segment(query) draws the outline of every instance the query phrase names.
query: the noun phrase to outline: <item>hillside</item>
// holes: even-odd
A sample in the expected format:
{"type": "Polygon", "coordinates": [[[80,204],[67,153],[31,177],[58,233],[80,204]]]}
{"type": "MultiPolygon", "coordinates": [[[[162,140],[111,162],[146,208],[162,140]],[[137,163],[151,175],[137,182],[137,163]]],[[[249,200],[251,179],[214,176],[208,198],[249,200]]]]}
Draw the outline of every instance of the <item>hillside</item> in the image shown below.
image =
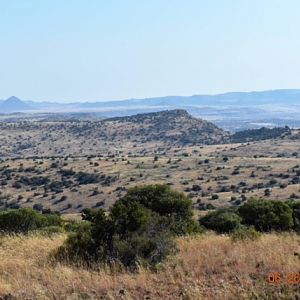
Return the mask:
{"type": "Polygon", "coordinates": [[[129,187],[152,183],[166,183],[179,191],[187,194],[193,201],[197,214],[209,208],[218,207],[234,207],[253,197],[279,199],[298,199],[300,195],[299,140],[280,139],[268,140],[243,144],[232,144],[201,146],[202,145],[168,146],[159,142],[145,143],[141,144],[127,143],[120,147],[118,143],[99,143],[88,136],[84,140],[84,134],[73,143],[69,137],[62,139],[63,133],[56,127],[57,132],[43,140],[39,140],[34,136],[23,140],[15,135],[16,140],[23,141],[12,145],[1,144],[1,152],[8,151],[5,158],[2,153],[0,164],[0,183],[1,187],[0,202],[0,209],[6,207],[32,207],[47,208],[64,213],[71,213],[78,212],[87,207],[108,207],[124,194],[129,187]],[[61,137],[56,140],[56,135],[61,137]]]}
{"type": "Polygon", "coordinates": [[[287,127],[270,129],[266,128],[242,131],[232,134],[221,129],[212,123],[192,116],[184,110],[177,109],[152,113],[140,114],[131,116],[111,118],[102,120],[87,120],[74,118],[64,121],[58,118],[54,121],[45,115],[45,121],[20,121],[0,122],[0,157],[47,156],[61,156],[72,155],[76,156],[95,155],[140,155],[145,155],[162,152],[171,147],[179,147],[197,145],[212,145],[264,140],[283,137],[299,139],[296,130],[291,136],[291,130],[287,127]]]}
{"type": "Polygon", "coordinates": [[[107,119],[103,124],[118,128],[113,134],[113,138],[119,138],[123,136],[128,136],[133,135],[136,140],[140,140],[141,142],[154,141],[163,141],[181,145],[190,144],[212,144],[223,143],[229,133],[227,133],[210,122],[193,117],[184,110],[171,110],[145,114],[140,114],[132,116],[107,119]]]}
{"type": "Polygon", "coordinates": [[[186,112],[182,110],[174,110],[120,118],[108,119],[100,121],[45,122],[32,122],[0,123],[0,154],[2,157],[35,156],[47,156],[52,155],[56,156],[73,155],[90,155],[101,154],[105,155],[121,151],[125,154],[131,152],[140,153],[155,152],[159,147],[176,146],[181,146],[189,144],[198,144],[198,145],[222,143],[228,139],[229,134],[211,123],[203,120],[197,119],[191,116],[186,112]]]}

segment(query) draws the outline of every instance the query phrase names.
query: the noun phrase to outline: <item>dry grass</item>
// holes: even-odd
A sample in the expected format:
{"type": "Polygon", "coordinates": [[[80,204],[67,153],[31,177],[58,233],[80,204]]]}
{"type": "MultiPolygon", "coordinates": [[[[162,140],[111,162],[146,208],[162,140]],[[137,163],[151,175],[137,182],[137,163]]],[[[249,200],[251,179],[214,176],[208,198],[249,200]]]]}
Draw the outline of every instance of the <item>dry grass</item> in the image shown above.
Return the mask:
{"type": "Polygon", "coordinates": [[[103,202],[106,209],[126,193],[126,188],[133,187],[137,185],[165,183],[172,185],[172,188],[185,193],[190,197],[197,208],[197,202],[212,204],[216,207],[236,206],[235,201],[230,201],[233,195],[238,201],[244,195],[248,200],[252,197],[280,200],[287,200],[293,193],[300,198],[300,184],[291,183],[292,178],[296,176],[299,169],[294,167],[299,164],[299,159],[290,153],[299,151],[299,142],[295,141],[279,144],[275,141],[266,141],[243,146],[239,144],[206,146],[202,148],[189,146],[181,148],[170,148],[165,154],[159,155],[158,161],[154,161],[154,154],[147,156],[137,154],[136,158],[124,155],[113,157],[96,157],[91,159],[87,157],[67,158],[50,158],[7,160],[0,162],[0,181],[8,184],[1,185],[0,206],[4,206],[5,202],[18,204],[24,207],[31,207],[35,204],[42,204],[44,208],[50,208],[55,211],[59,211],[64,214],[80,213],[83,208],[94,207],[98,203],[103,202]],[[69,178],[74,184],[64,186],[61,194],[48,189],[45,193],[45,185],[37,186],[22,184],[17,189],[15,183],[23,176],[31,178],[37,176],[47,177],[52,182],[63,182],[61,173],[61,169],[72,170],[76,172],[110,176],[116,179],[108,185],[97,183],[79,185],[74,175],[69,178]],[[270,189],[271,195],[266,198],[265,193],[266,188],[270,189]],[[9,180],[5,174],[9,169],[12,175],[9,180]],[[218,194],[219,200],[212,200],[213,194],[218,194]],[[269,184],[271,179],[277,180],[273,186],[269,184]],[[193,186],[200,186],[201,190],[193,190],[193,186]],[[224,156],[229,157],[227,162],[222,161],[224,156]],[[276,157],[283,153],[287,153],[285,157],[276,157]],[[239,174],[231,175],[238,168],[239,174]],[[55,162],[58,167],[50,167],[55,162]],[[62,196],[67,198],[59,202],[62,196]],[[209,163],[202,163],[208,158],[209,163]],[[263,152],[265,157],[259,157],[263,152]],[[239,187],[237,189],[231,188],[231,186],[239,187]],[[241,182],[246,185],[240,186],[241,182]],[[285,179],[282,175],[288,176],[285,179]]]}
{"type": "Polygon", "coordinates": [[[157,274],[144,269],[137,274],[119,273],[114,274],[105,269],[98,272],[52,263],[49,259],[49,254],[64,241],[65,236],[57,236],[53,238],[38,236],[1,237],[0,242],[0,297],[10,294],[18,299],[294,299],[299,291],[299,286],[290,286],[283,284],[276,286],[270,285],[267,281],[267,274],[272,271],[280,271],[285,276],[292,272],[300,272],[300,258],[294,253],[300,253],[300,237],[294,234],[276,234],[264,235],[259,241],[254,241],[233,243],[228,236],[217,236],[210,234],[204,236],[189,238],[182,238],[178,240],[179,254],[161,266],[157,274]]]}

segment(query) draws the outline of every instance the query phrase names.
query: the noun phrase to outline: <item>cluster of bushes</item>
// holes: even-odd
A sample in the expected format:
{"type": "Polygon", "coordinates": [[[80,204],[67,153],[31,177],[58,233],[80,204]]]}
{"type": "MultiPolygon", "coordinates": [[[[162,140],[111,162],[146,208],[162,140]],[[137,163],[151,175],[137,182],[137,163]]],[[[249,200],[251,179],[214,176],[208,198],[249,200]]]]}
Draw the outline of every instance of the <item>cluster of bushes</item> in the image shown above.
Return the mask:
{"type": "Polygon", "coordinates": [[[252,199],[242,205],[238,208],[230,209],[220,209],[210,213],[199,219],[201,225],[208,229],[216,231],[220,233],[227,233],[239,229],[244,226],[250,227],[251,226],[256,230],[261,232],[280,231],[286,231],[291,230],[300,231],[300,202],[263,200],[252,199]]]}
{"type": "Polygon", "coordinates": [[[91,264],[97,263],[116,264],[120,264],[126,267],[135,268],[140,264],[144,265],[153,266],[162,261],[170,254],[174,252],[175,248],[174,238],[179,235],[189,234],[200,231],[199,224],[193,220],[192,203],[184,194],[171,190],[169,186],[165,185],[147,185],[130,189],[126,195],[113,205],[108,213],[101,209],[97,210],[86,209],[83,213],[83,218],[84,222],[77,232],[70,235],[64,245],[60,248],[56,254],[58,258],[75,262],[91,264]]]}
{"type": "Polygon", "coordinates": [[[269,128],[263,127],[259,129],[250,129],[242,131],[237,132],[231,136],[231,141],[235,143],[240,143],[252,141],[264,140],[277,138],[282,136],[286,134],[290,134],[291,133],[291,129],[287,126],[285,127],[281,127],[269,128]]]}
{"type": "Polygon", "coordinates": [[[19,179],[18,183],[30,186],[41,186],[49,183],[49,178],[41,176],[37,176],[31,177],[23,176],[19,179]]]}
{"type": "Polygon", "coordinates": [[[21,208],[19,209],[12,209],[0,211],[0,232],[9,233],[21,233],[26,234],[31,231],[53,227],[62,227],[62,220],[60,216],[52,213],[42,214],[32,209],[28,208],[21,208]]]}
{"type": "MultiPolygon", "coordinates": [[[[63,179],[66,178],[64,177],[69,178],[74,176],[74,179],[77,181],[79,185],[84,185],[91,184],[100,183],[104,185],[109,185],[116,180],[116,176],[107,176],[104,174],[100,174],[102,175],[92,173],[80,172],[76,173],[75,171],[68,169],[62,169],[59,171],[61,174],[63,179]]],[[[65,181],[67,180],[62,180],[65,181]]]]}

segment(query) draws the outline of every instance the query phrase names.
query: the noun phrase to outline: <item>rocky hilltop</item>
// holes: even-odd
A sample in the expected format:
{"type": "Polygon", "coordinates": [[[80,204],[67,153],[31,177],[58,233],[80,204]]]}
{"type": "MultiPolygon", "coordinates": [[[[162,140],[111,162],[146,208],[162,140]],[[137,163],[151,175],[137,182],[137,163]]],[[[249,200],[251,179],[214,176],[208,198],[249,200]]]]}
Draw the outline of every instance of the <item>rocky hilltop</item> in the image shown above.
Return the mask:
{"type": "Polygon", "coordinates": [[[102,124],[116,130],[114,130],[113,136],[120,138],[123,136],[130,138],[131,137],[141,141],[163,141],[181,145],[190,144],[215,144],[222,143],[228,139],[229,134],[212,123],[201,119],[194,118],[184,110],[178,109],[174,110],[143,114],[138,114],[133,116],[112,118],[104,120],[102,124]]]}
{"type": "Polygon", "coordinates": [[[183,110],[171,110],[152,113],[142,114],[126,117],[112,118],[99,121],[84,121],[80,120],[51,122],[47,121],[36,121],[5,123],[5,122],[0,123],[0,157],[40,156],[87,155],[105,155],[113,153],[121,153],[125,154],[136,153],[154,153],[156,149],[175,146],[216,144],[223,143],[229,140],[229,133],[219,128],[210,122],[199,119],[193,117],[183,110]]]}

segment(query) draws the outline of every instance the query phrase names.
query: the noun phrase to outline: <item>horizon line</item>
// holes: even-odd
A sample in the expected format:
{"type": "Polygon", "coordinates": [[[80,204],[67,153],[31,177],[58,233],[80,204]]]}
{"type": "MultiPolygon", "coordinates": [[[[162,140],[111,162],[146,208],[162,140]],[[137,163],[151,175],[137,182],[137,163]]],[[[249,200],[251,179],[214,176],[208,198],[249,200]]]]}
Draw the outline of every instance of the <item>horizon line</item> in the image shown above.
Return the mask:
{"type": "Polygon", "coordinates": [[[220,96],[230,94],[236,94],[259,93],[267,92],[288,91],[300,91],[300,88],[279,88],[277,89],[256,90],[242,91],[231,91],[211,94],[209,93],[200,94],[178,95],[173,95],[155,96],[136,98],[128,98],[108,100],[93,100],[71,101],[65,100],[67,101],[53,100],[35,100],[23,99],[20,97],[13,95],[5,99],[1,99],[0,101],[6,101],[10,99],[11,98],[16,98],[24,102],[44,103],[59,104],[75,104],[82,103],[80,104],[93,103],[99,103],[120,102],[127,101],[144,100],[161,98],[176,97],[182,98],[186,97],[207,96],[220,96]]]}

